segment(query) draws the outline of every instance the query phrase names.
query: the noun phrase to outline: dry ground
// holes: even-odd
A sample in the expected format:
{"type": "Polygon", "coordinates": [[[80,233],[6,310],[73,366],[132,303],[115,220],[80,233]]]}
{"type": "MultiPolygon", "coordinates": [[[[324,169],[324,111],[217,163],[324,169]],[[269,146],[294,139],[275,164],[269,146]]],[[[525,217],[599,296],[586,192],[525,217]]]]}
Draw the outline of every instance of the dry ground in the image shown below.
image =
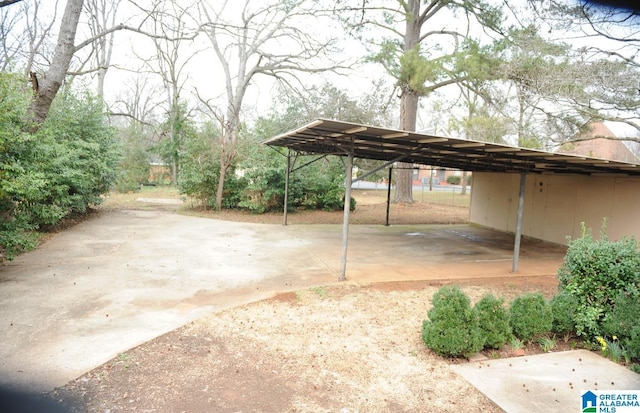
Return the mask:
{"type": "MultiPolygon", "coordinates": [[[[451,412],[502,412],[499,408],[450,369],[450,364],[466,361],[442,359],[423,346],[420,336],[421,325],[431,304],[431,297],[441,284],[433,281],[365,284],[343,283],[277,295],[271,299],[213,314],[128,351],[52,393],[53,397],[77,412],[414,412],[430,411],[451,412]]],[[[464,223],[469,211],[463,207],[443,207],[425,203],[394,205],[391,212],[396,224],[408,219],[410,223],[464,223]]],[[[555,276],[505,282],[500,279],[482,281],[482,285],[462,284],[463,288],[475,301],[488,291],[509,299],[524,291],[541,291],[550,296],[556,289],[555,276]]],[[[384,195],[376,194],[369,196],[361,192],[356,194],[359,205],[352,222],[379,223],[385,216],[384,195]]],[[[140,197],[175,197],[176,193],[148,190],[142,195],[112,196],[102,208],[155,208],[157,204],[134,201],[140,197]]],[[[221,219],[239,219],[257,222],[282,222],[282,214],[262,216],[236,213],[184,210],[180,213],[195,213],[221,219]]],[[[289,221],[310,223],[341,222],[342,213],[305,213],[291,214],[289,221]]]]}

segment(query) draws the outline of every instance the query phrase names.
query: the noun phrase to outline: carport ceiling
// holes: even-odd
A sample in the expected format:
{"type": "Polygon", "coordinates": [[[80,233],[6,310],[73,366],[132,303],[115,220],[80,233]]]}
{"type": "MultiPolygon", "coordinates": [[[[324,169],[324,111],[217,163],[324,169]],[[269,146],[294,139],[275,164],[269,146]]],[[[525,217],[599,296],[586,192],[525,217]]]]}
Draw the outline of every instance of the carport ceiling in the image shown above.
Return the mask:
{"type": "Polygon", "coordinates": [[[352,153],[355,158],[371,159],[387,161],[396,160],[409,163],[470,171],[488,172],[584,174],[589,175],[640,175],[640,165],[594,158],[535,150],[483,142],[402,131],[333,120],[319,119],[297,129],[269,139],[263,143],[271,146],[284,147],[302,154],[329,154],[343,156],[352,153]]]}

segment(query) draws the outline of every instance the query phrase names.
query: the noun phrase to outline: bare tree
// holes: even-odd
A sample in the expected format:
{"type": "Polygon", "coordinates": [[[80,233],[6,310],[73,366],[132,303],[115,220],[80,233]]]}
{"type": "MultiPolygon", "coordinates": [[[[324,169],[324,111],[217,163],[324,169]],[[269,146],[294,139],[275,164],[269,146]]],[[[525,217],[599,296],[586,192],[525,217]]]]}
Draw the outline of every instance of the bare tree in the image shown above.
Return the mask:
{"type": "Polygon", "coordinates": [[[110,117],[121,117],[130,119],[130,122],[156,127],[162,111],[163,99],[159,98],[163,93],[162,88],[151,81],[148,76],[136,76],[132,81],[125,84],[123,89],[120,94],[115,100],[109,113],[110,117]]]}
{"type": "Polygon", "coordinates": [[[330,54],[334,49],[336,39],[327,33],[323,36],[309,31],[309,21],[320,19],[324,14],[318,7],[317,2],[309,0],[272,1],[268,3],[246,0],[241,3],[227,0],[213,7],[210,2],[200,2],[202,29],[206,35],[222,68],[226,99],[226,109],[217,115],[222,124],[220,143],[221,152],[219,181],[216,196],[216,208],[221,209],[225,176],[234,161],[243,105],[247,91],[258,75],[269,76],[284,84],[304,84],[304,80],[299,77],[304,73],[317,73],[338,70],[341,64],[331,62],[330,54]],[[324,58],[324,64],[318,65],[319,60],[324,58]],[[236,19],[229,18],[235,14],[236,19]]]}
{"type": "MultiPolygon", "coordinates": [[[[586,123],[592,120],[608,120],[626,123],[640,132],[640,124],[637,119],[637,112],[640,107],[639,77],[640,69],[640,15],[637,9],[628,8],[604,7],[597,1],[587,1],[575,2],[564,0],[548,0],[544,2],[529,0],[540,19],[545,21],[550,27],[548,36],[562,39],[583,45],[578,51],[580,58],[577,62],[579,68],[567,77],[578,76],[579,79],[589,78],[591,82],[589,88],[590,94],[587,100],[569,99],[586,123]]],[[[638,139],[634,136],[629,136],[631,141],[638,139]]]]}
{"type": "Polygon", "coordinates": [[[10,67],[13,69],[24,68],[25,77],[31,77],[35,89],[37,79],[36,71],[48,64],[47,60],[48,48],[52,31],[56,21],[58,0],[54,1],[53,15],[44,17],[42,8],[43,2],[40,0],[27,1],[19,4],[19,6],[0,10],[0,40],[2,49],[0,55],[0,69],[5,70],[10,67]]]}
{"type": "Polygon", "coordinates": [[[191,16],[194,12],[194,5],[178,5],[178,3],[159,0],[154,2],[149,9],[145,10],[150,27],[149,32],[154,34],[150,38],[154,47],[152,55],[143,58],[144,64],[149,72],[156,74],[161,77],[165,92],[168,116],[168,134],[171,141],[171,160],[172,182],[176,185],[180,168],[179,161],[179,152],[182,140],[180,127],[182,123],[180,118],[185,116],[182,106],[182,93],[188,77],[186,71],[189,61],[196,56],[197,52],[191,45],[197,28],[189,27],[189,23],[193,23],[191,16]]]}
{"type": "Polygon", "coordinates": [[[91,45],[91,52],[89,56],[93,58],[95,70],[97,71],[97,92],[98,96],[104,96],[104,84],[106,75],[110,66],[114,43],[115,30],[105,35],[100,35],[110,28],[116,26],[116,18],[118,9],[120,4],[120,0],[86,0],[86,10],[89,17],[88,25],[91,37],[95,39],[91,45]]]}
{"type": "MultiPolygon", "coordinates": [[[[73,57],[77,52],[101,39],[105,38],[105,44],[100,53],[104,52],[103,56],[99,58],[102,63],[107,63],[111,49],[107,45],[111,34],[119,30],[127,30],[153,38],[157,36],[152,33],[148,33],[137,27],[120,24],[106,28],[102,26],[111,19],[112,23],[116,8],[109,8],[112,2],[104,2],[106,9],[99,24],[93,25],[93,32],[90,37],[79,43],[75,43],[77,30],[82,12],[85,5],[84,0],[67,0],[66,5],[60,23],[60,28],[55,48],[47,70],[38,80],[30,110],[30,117],[34,122],[36,128],[45,120],[52,102],[63,83],[69,71],[73,57]]],[[[104,76],[106,68],[98,66],[98,70],[102,70],[104,76]]],[[[161,37],[165,37],[164,33],[161,37]]]]}
{"type": "Polygon", "coordinates": [[[0,10],[0,71],[6,71],[10,66],[14,64],[20,50],[19,45],[24,42],[24,34],[22,31],[18,36],[15,29],[20,20],[20,11],[16,12],[14,7],[10,9],[4,9],[0,10]]]}

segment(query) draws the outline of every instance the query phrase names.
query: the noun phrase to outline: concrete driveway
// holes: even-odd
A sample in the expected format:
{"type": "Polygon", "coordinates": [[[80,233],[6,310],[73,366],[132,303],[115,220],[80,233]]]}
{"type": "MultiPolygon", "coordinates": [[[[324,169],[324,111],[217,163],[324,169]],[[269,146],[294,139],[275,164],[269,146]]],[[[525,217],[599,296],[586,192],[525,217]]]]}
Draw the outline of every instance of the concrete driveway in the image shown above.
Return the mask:
{"type": "MultiPolygon", "coordinates": [[[[336,282],[340,265],[341,225],[311,225],[285,226],[236,223],[177,215],[166,211],[109,211],[53,236],[36,251],[24,255],[0,268],[0,386],[45,391],[60,386],[125,351],[208,313],[268,297],[274,293],[336,282]]],[[[350,231],[347,279],[357,282],[428,279],[447,280],[481,277],[517,277],[555,274],[565,252],[563,247],[535,242],[524,241],[519,274],[511,273],[511,236],[471,226],[353,226],[350,231]]]]}

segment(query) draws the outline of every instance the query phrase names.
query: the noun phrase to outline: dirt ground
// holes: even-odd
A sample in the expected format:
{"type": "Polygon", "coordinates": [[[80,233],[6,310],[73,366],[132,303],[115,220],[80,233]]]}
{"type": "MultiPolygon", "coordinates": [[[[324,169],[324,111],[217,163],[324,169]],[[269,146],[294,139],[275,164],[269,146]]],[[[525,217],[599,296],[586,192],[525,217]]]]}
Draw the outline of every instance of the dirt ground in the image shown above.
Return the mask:
{"type": "MultiPolygon", "coordinates": [[[[449,368],[451,364],[467,361],[439,358],[423,345],[420,336],[422,323],[431,304],[431,296],[443,283],[436,281],[401,282],[395,281],[374,284],[338,283],[275,296],[271,299],[209,315],[124,353],[53,392],[51,396],[74,412],[367,412],[419,412],[428,410],[446,412],[502,412],[499,408],[449,368]]],[[[550,297],[557,289],[555,274],[545,277],[486,279],[459,283],[474,301],[489,292],[509,300],[522,292],[539,291],[550,297]]],[[[468,208],[415,203],[392,206],[392,223],[464,223],[468,215],[468,208]]],[[[352,223],[384,223],[386,205],[379,194],[369,195],[357,192],[358,208],[352,215],[352,223]]],[[[102,208],[159,208],[158,203],[134,201],[142,196],[164,198],[178,195],[159,192],[110,197],[102,208]]],[[[282,214],[265,215],[189,210],[182,208],[180,213],[195,214],[212,218],[274,223],[282,222],[282,214]]],[[[342,213],[304,212],[289,215],[289,223],[341,223],[342,213]]],[[[513,355],[506,349],[488,356],[505,357],[513,355]]],[[[534,345],[526,351],[540,352],[534,345]]],[[[177,207],[163,204],[164,209],[177,207]]]]}

